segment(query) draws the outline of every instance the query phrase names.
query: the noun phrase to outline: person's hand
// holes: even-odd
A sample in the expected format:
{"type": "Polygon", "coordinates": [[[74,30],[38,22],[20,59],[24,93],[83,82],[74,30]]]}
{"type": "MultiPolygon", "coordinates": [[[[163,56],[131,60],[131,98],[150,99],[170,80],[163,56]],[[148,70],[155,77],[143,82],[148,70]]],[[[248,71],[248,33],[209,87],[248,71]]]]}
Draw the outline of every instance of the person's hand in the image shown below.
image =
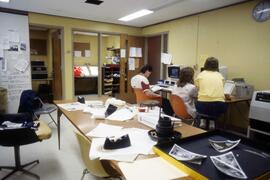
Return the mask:
{"type": "Polygon", "coordinates": [[[225,94],[225,99],[227,100],[231,100],[231,95],[229,94],[225,94]]]}

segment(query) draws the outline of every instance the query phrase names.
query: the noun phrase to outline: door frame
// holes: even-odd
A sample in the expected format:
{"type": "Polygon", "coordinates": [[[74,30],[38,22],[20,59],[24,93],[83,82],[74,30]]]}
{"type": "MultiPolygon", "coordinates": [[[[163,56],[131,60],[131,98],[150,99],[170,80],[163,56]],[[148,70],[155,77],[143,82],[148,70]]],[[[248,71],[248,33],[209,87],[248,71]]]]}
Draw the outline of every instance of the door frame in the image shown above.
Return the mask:
{"type": "MultiPolygon", "coordinates": [[[[52,29],[56,29],[60,30],[61,48],[61,74],[62,78],[61,76],[62,82],[61,81],[62,91],[62,99],[65,99],[66,97],[66,92],[64,90],[65,84],[65,80],[64,82],[63,78],[65,74],[65,70],[64,66],[65,68],[64,53],[64,26],[45,25],[43,24],[33,23],[29,23],[29,27],[32,26],[40,27],[45,28],[52,29]]],[[[30,43],[30,36],[29,38],[29,45],[30,43]]]]}
{"type": "MultiPolygon", "coordinates": [[[[71,40],[72,46],[71,48],[73,52],[73,39],[74,41],[73,33],[74,31],[78,31],[92,33],[96,33],[98,34],[97,38],[98,38],[97,42],[98,42],[97,46],[98,46],[98,65],[98,71],[99,75],[103,74],[102,73],[101,52],[102,54],[102,34],[115,35],[119,35],[120,38],[121,33],[110,32],[104,31],[100,31],[88,29],[74,28],[72,28],[71,31],[71,40]]],[[[98,77],[98,95],[99,97],[102,96],[102,80],[101,76],[99,76],[98,77]]],[[[75,98],[75,94],[74,77],[74,73],[72,73],[72,80],[73,98],[75,98]]],[[[73,72],[74,64],[74,58],[72,54],[72,71],[70,72],[73,72]]]]}

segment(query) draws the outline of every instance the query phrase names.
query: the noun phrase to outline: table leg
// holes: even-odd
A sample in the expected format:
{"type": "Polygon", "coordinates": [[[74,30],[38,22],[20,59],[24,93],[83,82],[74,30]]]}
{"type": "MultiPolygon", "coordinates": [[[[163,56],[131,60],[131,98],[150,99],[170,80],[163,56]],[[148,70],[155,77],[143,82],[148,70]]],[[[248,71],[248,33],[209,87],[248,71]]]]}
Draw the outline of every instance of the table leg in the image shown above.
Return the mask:
{"type": "Polygon", "coordinates": [[[61,135],[60,130],[60,118],[62,114],[62,112],[58,107],[57,116],[57,126],[58,140],[58,147],[60,151],[60,133],[61,135]]]}

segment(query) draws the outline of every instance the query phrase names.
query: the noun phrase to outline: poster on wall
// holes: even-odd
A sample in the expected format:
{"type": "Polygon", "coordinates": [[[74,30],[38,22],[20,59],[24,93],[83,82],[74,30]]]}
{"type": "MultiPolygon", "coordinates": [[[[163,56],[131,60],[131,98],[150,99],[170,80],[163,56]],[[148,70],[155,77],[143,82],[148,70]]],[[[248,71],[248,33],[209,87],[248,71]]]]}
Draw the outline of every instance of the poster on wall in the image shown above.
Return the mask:
{"type": "Polygon", "coordinates": [[[29,29],[28,16],[22,15],[13,14],[5,13],[0,13],[1,28],[0,31],[0,57],[0,75],[0,87],[7,88],[7,113],[17,113],[18,109],[20,98],[22,91],[28,89],[32,89],[31,78],[30,65],[29,67],[30,61],[29,38],[29,29]]]}

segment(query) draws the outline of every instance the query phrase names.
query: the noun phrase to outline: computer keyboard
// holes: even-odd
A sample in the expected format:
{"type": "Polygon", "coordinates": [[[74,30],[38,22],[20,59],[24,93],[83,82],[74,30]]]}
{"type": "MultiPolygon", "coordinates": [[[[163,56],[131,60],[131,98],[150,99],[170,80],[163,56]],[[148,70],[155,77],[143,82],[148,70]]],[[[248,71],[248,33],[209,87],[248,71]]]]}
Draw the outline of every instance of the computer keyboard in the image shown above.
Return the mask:
{"type": "Polygon", "coordinates": [[[158,84],[158,86],[166,88],[170,86],[169,85],[163,84],[158,84]]]}

